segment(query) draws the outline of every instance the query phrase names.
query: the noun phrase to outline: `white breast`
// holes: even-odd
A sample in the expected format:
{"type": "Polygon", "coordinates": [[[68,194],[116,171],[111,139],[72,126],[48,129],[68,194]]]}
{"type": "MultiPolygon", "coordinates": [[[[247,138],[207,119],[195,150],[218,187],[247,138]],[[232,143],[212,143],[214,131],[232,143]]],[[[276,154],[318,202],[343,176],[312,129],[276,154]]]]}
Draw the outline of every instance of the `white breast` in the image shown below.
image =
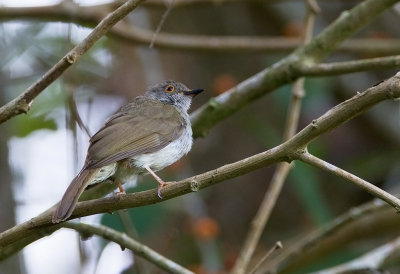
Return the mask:
{"type": "Polygon", "coordinates": [[[146,166],[151,168],[154,172],[162,169],[174,163],[189,152],[192,146],[193,141],[192,136],[192,129],[189,123],[181,136],[176,140],[172,142],[162,149],[156,152],[144,154],[136,156],[132,159],[132,164],[137,167],[144,169],[146,166]]]}

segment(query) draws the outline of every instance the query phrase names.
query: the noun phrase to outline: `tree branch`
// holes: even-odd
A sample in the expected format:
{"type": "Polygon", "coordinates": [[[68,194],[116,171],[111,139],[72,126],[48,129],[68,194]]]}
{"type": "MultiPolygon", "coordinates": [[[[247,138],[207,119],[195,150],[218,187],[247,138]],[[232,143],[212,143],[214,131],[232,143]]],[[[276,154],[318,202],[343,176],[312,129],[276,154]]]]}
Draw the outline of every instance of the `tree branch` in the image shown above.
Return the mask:
{"type": "Polygon", "coordinates": [[[385,191],[366,181],[354,175],[319,158],[314,156],[306,151],[303,152],[298,154],[298,159],[313,166],[326,171],[342,178],[362,188],[374,196],[383,200],[394,207],[400,213],[399,199],[385,191]]]}
{"type": "MultiPolygon", "coordinates": [[[[373,201],[351,209],[345,213],[339,216],[332,221],[308,235],[302,237],[299,241],[295,241],[292,245],[287,244],[285,250],[280,254],[269,264],[264,268],[264,272],[289,271],[295,269],[299,266],[298,261],[301,261],[303,254],[316,253],[320,255],[326,251],[326,247],[320,247],[326,245],[325,241],[330,238],[330,240],[340,245],[344,242],[348,242],[349,238],[355,238],[352,234],[343,237],[345,239],[337,239],[338,235],[351,226],[355,227],[355,235],[367,223],[370,225],[377,224],[375,225],[379,231],[379,224],[382,224],[382,220],[378,217],[385,215],[389,215],[382,212],[388,209],[388,205],[380,200],[374,199],[373,201]],[[372,219],[378,219],[374,221],[365,220],[369,216],[373,215],[372,219]]],[[[385,226],[397,227],[398,220],[396,223],[384,224],[382,225],[385,226]]],[[[392,217],[389,219],[394,221],[392,217]]],[[[309,263],[309,258],[304,259],[308,260],[309,263]]]]}
{"type": "Polygon", "coordinates": [[[299,66],[299,74],[306,76],[328,76],[344,74],[365,71],[380,69],[400,67],[400,54],[395,56],[391,56],[375,58],[371,58],[363,60],[326,63],[299,66]]]}
{"type": "Polygon", "coordinates": [[[120,245],[122,249],[126,248],[130,250],[135,253],[135,255],[139,256],[156,265],[160,268],[170,273],[183,274],[193,274],[193,272],[188,270],[176,263],[137,241],[125,234],[118,231],[102,225],[98,225],[96,226],[82,223],[66,222],[62,224],[62,227],[72,229],[77,231],[81,234],[85,236],[90,235],[96,235],[116,243],[120,245]]]}
{"type": "Polygon", "coordinates": [[[343,41],[355,33],[385,10],[395,4],[399,0],[368,0],[361,3],[349,11],[344,11],[339,18],[318,35],[308,44],[299,48],[293,53],[273,66],[262,71],[240,83],[235,87],[220,95],[212,99],[192,114],[192,123],[195,136],[202,136],[206,135],[207,131],[217,123],[238,110],[245,105],[263,95],[276,89],[276,88],[293,81],[300,76],[293,67],[297,65],[312,64],[317,63],[329,54],[343,41]]]}
{"type": "Polygon", "coordinates": [[[277,250],[283,248],[283,246],[281,242],[279,241],[277,242],[276,242],[274,246],[262,257],[252,269],[249,273],[250,274],[254,274],[267,259],[277,250]]]}
{"type": "Polygon", "coordinates": [[[97,40],[98,40],[119,21],[139,5],[139,4],[145,0],[129,0],[107,16],[99,23],[87,37],[69,52],[56,64],[37,81],[15,99],[0,108],[0,124],[19,114],[28,112],[34,100],[40,93],[60,76],[65,70],[78,61],[80,57],[92,47],[97,40]]]}
{"type": "MultiPolygon", "coordinates": [[[[163,189],[163,200],[158,198],[156,189],[135,193],[110,197],[78,203],[70,219],[101,213],[110,212],[122,209],[130,208],[157,203],[179,196],[202,189],[223,181],[242,175],[263,167],[279,162],[296,160],[304,151],[307,144],[319,136],[334,129],[380,102],[389,99],[400,98],[400,72],[394,76],[383,82],[358,94],[333,108],[307,126],[293,137],[284,143],[271,149],[230,164],[218,168],[183,180],[167,186],[163,189]]],[[[5,258],[18,251],[30,243],[57,230],[61,227],[51,223],[54,207],[31,219],[0,234],[0,260],[5,258]]],[[[400,200],[391,197],[385,201],[391,204],[395,201],[396,210],[400,208],[400,200]]]]}
{"type": "MultiPolygon", "coordinates": [[[[301,46],[302,42],[300,38],[275,37],[245,36],[220,36],[177,34],[162,32],[158,34],[154,45],[159,48],[163,48],[179,50],[186,50],[232,52],[242,51],[249,52],[283,52],[290,52],[301,46]]],[[[86,26],[92,26],[98,23],[107,13],[111,9],[117,8],[124,1],[120,1],[109,4],[90,6],[82,6],[72,3],[65,4],[64,2],[56,5],[36,7],[0,7],[0,21],[20,19],[31,20],[37,20],[51,22],[58,21],[80,24],[86,26]]],[[[400,39],[392,39],[356,38],[343,42],[343,45],[338,46],[337,50],[346,52],[369,54],[400,54],[400,39]]],[[[147,30],[137,27],[131,25],[126,22],[121,22],[108,32],[111,36],[129,43],[146,45],[150,45],[153,35],[153,30],[147,30]]],[[[194,1],[188,1],[178,1],[174,4],[174,8],[181,3],[191,4],[194,1]]],[[[152,1],[146,1],[149,5],[152,1]]]]}
{"type": "MultiPolygon", "coordinates": [[[[386,9],[399,0],[387,0],[381,1],[369,0],[360,4],[349,12],[345,12],[340,18],[324,31],[309,45],[299,48],[296,52],[277,64],[273,68],[267,69],[244,81],[236,87],[210,101],[193,115],[194,136],[204,135],[215,124],[248,103],[280,86],[290,82],[301,75],[300,70],[302,65],[316,62],[333,51],[339,43],[347,38],[386,9]]],[[[144,0],[130,0],[121,6],[115,11],[101,21],[91,34],[63,58],[40,79],[19,96],[6,105],[0,108],[0,124],[14,116],[28,111],[35,97],[54,81],[84,53],[117,22],[144,0]]],[[[60,4],[53,6],[25,8],[0,8],[0,17],[4,20],[19,16],[23,18],[37,18],[51,20],[77,21],[83,24],[98,22],[105,13],[105,6],[103,5],[92,9],[72,4],[60,4]]],[[[255,38],[225,37],[226,38],[203,36],[194,37],[185,35],[166,35],[160,32],[154,44],[167,46],[172,42],[178,44],[170,46],[181,48],[186,48],[196,47],[205,42],[211,45],[213,50],[219,47],[225,50],[234,45],[247,48],[264,43],[262,39],[255,38]]],[[[134,35],[135,42],[150,43],[153,33],[121,23],[116,26],[113,31],[122,38],[131,39],[134,35]]],[[[276,48],[276,43],[272,42],[268,40],[269,45],[276,48]]],[[[280,39],[277,47],[282,48],[280,39]]],[[[371,43],[357,43],[365,45],[371,43]]],[[[292,48],[298,44],[292,44],[292,48]]]]}

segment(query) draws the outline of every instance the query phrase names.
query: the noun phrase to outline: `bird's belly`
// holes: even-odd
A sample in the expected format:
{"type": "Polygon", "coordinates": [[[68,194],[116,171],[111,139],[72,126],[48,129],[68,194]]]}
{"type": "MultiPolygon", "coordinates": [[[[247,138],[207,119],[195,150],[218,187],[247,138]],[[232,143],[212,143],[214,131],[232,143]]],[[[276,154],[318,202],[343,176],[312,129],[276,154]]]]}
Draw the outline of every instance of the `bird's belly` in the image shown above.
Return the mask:
{"type": "Polygon", "coordinates": [[[184,131],[184,133],[176,140],[167,145],[167,146],[156,152],[148,153],[135,156],[131,160],[132,165],[141,169],[143,169],[146,167],[150,167],[153,171],[157,171],[162,169],[174,163],[189,152],[192,146],[192,132],[190,126],[189,129],[184,131]]]}

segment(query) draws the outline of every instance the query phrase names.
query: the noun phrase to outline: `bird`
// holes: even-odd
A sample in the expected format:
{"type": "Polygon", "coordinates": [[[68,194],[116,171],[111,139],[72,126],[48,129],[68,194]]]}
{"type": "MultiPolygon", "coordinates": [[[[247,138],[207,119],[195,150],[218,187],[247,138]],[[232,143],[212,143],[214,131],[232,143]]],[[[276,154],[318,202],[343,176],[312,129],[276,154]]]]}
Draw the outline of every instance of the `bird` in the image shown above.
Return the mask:
{"type": "Polygon", "coordinates": [[[117,183],[121,194],[125,193],[122,184],[126,183],[135,179],[137,175],[151,174],[158,183],[158,196],[162,199],[161,190],[166,184],[155,172],[160,170],[176,162],[190,151],[193,143],[192,130],[188,111],[192,102],[192,98],[203,91],[203,89],[190,89],[182,83],[171,80],[167,80],[149,88],[143,95],[136,97],[133,101],[122,107],[106,121],[99,131],[90,138],[88,152],[82,169],[72,181],[63,196],[52,216],[52,222],[57,223],[67,220],[74,210],[80,196],[88,186],[98,184],[110,179],[117,183]]]}

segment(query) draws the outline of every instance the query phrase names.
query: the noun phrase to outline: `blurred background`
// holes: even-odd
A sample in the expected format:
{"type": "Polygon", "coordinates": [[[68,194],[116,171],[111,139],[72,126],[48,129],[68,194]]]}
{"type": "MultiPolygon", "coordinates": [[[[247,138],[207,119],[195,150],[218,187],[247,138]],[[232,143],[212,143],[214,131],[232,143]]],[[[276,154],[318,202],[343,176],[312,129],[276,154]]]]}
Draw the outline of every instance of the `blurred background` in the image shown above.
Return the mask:
{"type": "MultiPolygon", "coordinates": [[[[305,9],[303,1],[178,1],[162,25],[161,33],[282,38],[290,43],[264,50],[227,50],[191,49],[157,46],[150,48],[147,41],[132,41],[113,35],[102,38],[90,51],[38,97],[27,115],[20,115],[0,125],[0,231],[34,217],[54,204],[60,199],[70,181],[80,169],[85,156],[89,137],[76,125],[77,111],[92,135],[98,130],[106,119],[122,105],[145,91],[147,87],[166,79],[181,81],[191,88],[203,88],[207,91],[194,99],[192,110],[251,76],[285,57],[302,38],[305,9]]],[[[231,269],[240,250],[251,222],[267,189],[274,170],[273,165],[200,191],[157,204],[116,213],[81,218],[82,222],[101,223],[132,235],[141,242],[197,273],[225,273],[231,269]]],[[[28,16],[33,1],[2,0],[0,10],[12,5],[26,12],[19,15],[0,13],[0,105],[10,101],[38,79],[75,45],[89,33],[95,22],[69,22],[56,14],[57,6],[51,9],[54,13],[28,16]]],[[[216,126],[203,138],[197,138],[189,155],[177,163],[159,173],[164,180],[178,180],[213,169],[269,149],[281,142],[291,88],[285,86],[250,104],[216,126]]],[[[312,143],[310,150],[316,155],[392,193],[397,193],[400,179],[400,108],[398,102],[387,101],[312,143]]],[[[295,163],[256,251],[256,257],[260,257],[279,240],[285,246],[327,223],[351,208],[371,200],[369,193],[342,180],[302,163],[295,163]]],[[[0,265],[0,273],[164,273],[152,265],[116,245],[96,237],[82,241],[77,233],[64,229],[32,244],[0,265]]],[[[333,77],[307,78],[306,95],[303,102],[300,129],[338,103],[395,74],[395,68],[333,77]]],[[[357,256],[397,236],[399,222],[374,228],[367,225],[330,251],[316,263],[305,263],[292,273],[301,273],[325,267],[357,256]]],[[[368,38],[376,44],[360,44],[337,52],[324,61],[340,61],[399,54],[400,48],[377,51],[381,44],[399,38],[399,9],[391,9],[357,34],[357,38],[368,38]]],[[[140,29],[153,32],[157,27],[169,2],[150,1],[130,14],[125,20],[140,29]]],[[[344,11],[362,1],[319,1],[321,12],[316,18],[315,34],[321,31],[344,11]]],[[[152,177],[142,177],[137,187],[127,190],[133,192],[157,187],[152,177]]],[[[88,9],[106,3],[106,1],[74,1],[88,9]]],[[[59,1],[35,1],[34,5],[56,5],[59,1]]],[[[74,5],[69,1],[64,1],[64,5],[74,5]]]]}

